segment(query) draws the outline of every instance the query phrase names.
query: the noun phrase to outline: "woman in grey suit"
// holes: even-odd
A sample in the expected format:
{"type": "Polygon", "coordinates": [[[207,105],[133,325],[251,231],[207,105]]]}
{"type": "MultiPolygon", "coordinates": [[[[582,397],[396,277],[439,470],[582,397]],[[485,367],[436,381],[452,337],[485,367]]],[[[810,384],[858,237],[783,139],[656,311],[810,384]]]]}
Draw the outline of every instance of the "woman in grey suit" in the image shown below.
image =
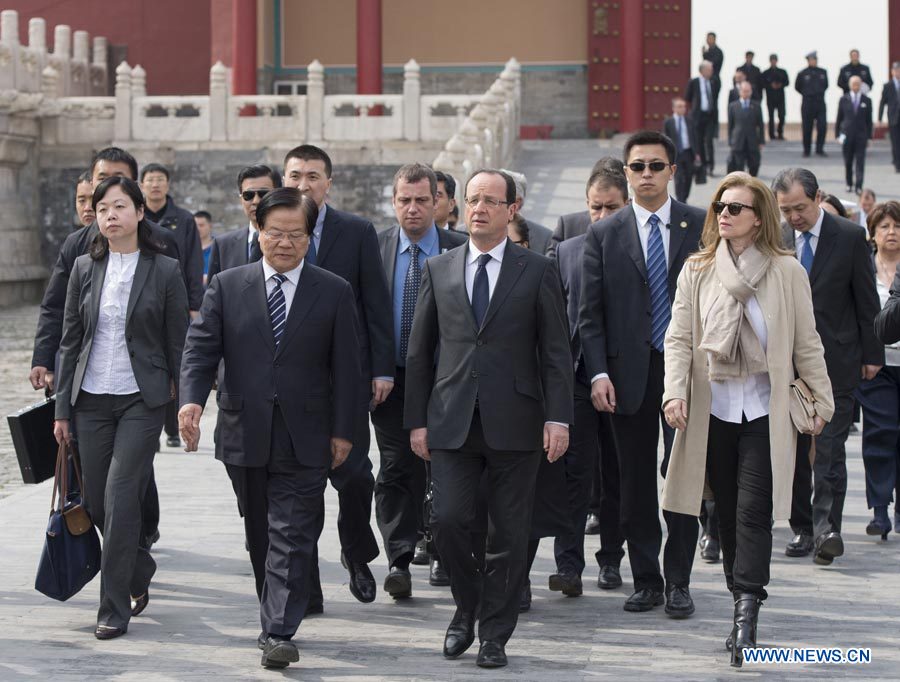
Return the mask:
{"type": "Polygon", "coordinates": [[[177,260],[161,255],[162,245],[155,243],[144,217],[144,199],[137,183],[126,177],[109,177],[97,187],[92,197],[100,231],[88,253],[76,259],[69,281],[62,336],[54,434],[58,442],[71,440],[70,419],[74,416],[83,471],[83,497],[88,512],[104,538],[101,566],[101,599],[95,637],[107,640],[125,634],[131,616],[138,615],[148,605],[148,586],[157,566],[147,550],[140,546],[141,504],[148,482],[167,404],[173,398],[188,321],[187,295],[177,260]]]}

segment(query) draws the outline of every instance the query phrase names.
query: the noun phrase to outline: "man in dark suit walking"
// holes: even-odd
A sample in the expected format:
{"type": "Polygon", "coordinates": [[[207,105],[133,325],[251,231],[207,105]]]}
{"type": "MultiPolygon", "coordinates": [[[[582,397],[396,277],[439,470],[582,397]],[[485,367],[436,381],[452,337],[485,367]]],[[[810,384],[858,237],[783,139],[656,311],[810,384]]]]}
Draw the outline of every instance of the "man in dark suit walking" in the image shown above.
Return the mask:
{"type": "Polygon", "coordinates": [[[900,172],[900,61],[894,61],[891,68],[891,79],[884,84],[879,105],[878,118],[880,124],[886,108],[888,113],[888,130],[891,142],[892,156],[892,161],[896,172],[900,172]]]}
{"type": "Polygon", "coordinates": [[[699,76],[694,78],[689,82],[685,92],[685,98],[690,104],[691,115],[695,126],[695,134],[702,162],[711,175],[714,169],[714,151],[713,140],[717,133],[718,117],[717,104],[721,83],[718,77],[713,78],[713,65],[708,61],[702,61],[699,67],[699,76]]]}
{"type": "Polygon", "coordinates": [[[787,71],[778,67],[778,55],[773,53],[770,57],[770,67],[761,74],[762,82],[766,97],[766,102],[768,113],[769,139],[783,139],[783,135],[785,112],[785,89],[790,83],[787,71]],[[775,117],[776,111],[778,115],[778,125],[776,134],[775,117]]]}
{"type": "Polygon", "coordinates": [[[238,175],[238,195],[243,210],[248,220],[248,226],[236,229],[216,238],[213,243],[208,272],[207,281],[211,281],[214,275],[224,270],[260,260],[262,255],[259,243],[258,229],[256,221],[256,209],[265,194],[281,186],[281,175],[267,165],[259,164],[243,168],[238,175]]]}
{"type": "MultiPolygon", "coordinates": [[[[357,425],[353,448],[344,467],[329,472],[329,480],[338,493],[339,502],[338,529],[342,551],[342,562],[350,575],[349,587],[355,598],[364,603],[375,601],[376,585],[368,564],[380,553],[371,525],[371,509],[374,487],[372,465],[368,455],[370,440],[368,414],[387,398],[393,386],[395,364],[391,300],[378,246],[377,234],[370,221],[336,209],[325,202],[332,182],[332,162],[325,151],[312,145],[301,145],[288,152],[284,162],[284,185],[296,188],[314,200],[319,210],[306,260],[347,280],[353,289],[359,323],[358,352],[361,359],[362,375],[357,402],[357,425]]],[[[316,553],[310,607],[321,612],[322,596],[316,553]]]]}
{"type": "Polygon", "coordinates": [[[867,144],[873,133],[873,110],[871,98],[861,92],[862,78],[854,75],[849,78],[849,92],[840,98],[835,128],[836,138],[842,142],[842,148],[845,165],[846,188],[848,192],[855,190],[858,195],[862,193],[864,178],[867,144]]]}
{"type": "Polygon", "coordinates": [[[825,350],[825,359],[834,396],[835,414],[815,441],[815,461],[812,471],[809,463],[810,437],[802,435],[798,438],[790,523],[795,535],[786,548],[787,556],[802,557],[813,551],[816,564],[829,565],[845,551],[840,533],[847,482],[845,444],[852,420],[854,391],[860,380],[873,378],[884,364],[884,345],[875,337],[873,321],[880,308],[872,260],[865,233],[858,225],[823,211],[817,204],[818,184],[815,174],[804,168],[788,168],[778,174],[771,185],[785,220],[784,244],[795,249],[799,260],[809,274],[817,330],[825,350]]]}
{"type": "Polygon", "coordinates": [[[826,114],[825,93],[828,87],[828,79],[826,71],[818,66],[817,51],[812,51],[806,55],[808,66],[797,74],[795,81],[795,90],[802,95],[801,114],[802,119],[803,157],[809,157],[812,143],[812,134],[814,124],[816,129],[816,136],[815,153],[820,156],[827,156],[824,147],[826,135],[826,114]]]}
{"type": "Polygon", "coordinates": [[[761,158],[760,150],[765,142],[765,130],[760,102],[752,98],[752,89],[749,81],[744,81],[740,86],[740,98],[729,105],[728,114],[728,140],[731,151],[729,159],[728,172],[747,170],[752,177],[758,174],[761,158]]]}
{"type": "Polygon", "coordinates": [[[568,446],[568,431],[572,418],[573,374],[563,300],[555,267],[551,260],[509,242],[506,229],[515,212],[515,184],[511,177],[499,170],[477,170],[465,185],[466,223],[470,232],[469,244],[426,261],[407,354],[405,419],[414,453],[432,462],[433,502],[432,522],[437,548],[448,569],[457,610],[447,631],[443,652],[448,659],[460,656],[473,643],[475,619],[479,620],[480,649],[476,663],[482,667],[506,666],[505,646],[515,628],[525,574],[530,515],[542,447],[551,462],[561,457],[568,446]],[[475,558],[482,553],[471,541],[481,474],[486,475],[488,516],[487,551],[484,563],[475,558]]]}
{"type": "Polygon", "coordinates": [[[677,618],[689,617],[694,611],[689,585],[698,532],[697,518],[664,511],[669,533],[664,556],[665,585],[658,558],[662,540],[657,493],[657,453],[663,385],[663,340],[668,323],[678,275],[687,256],[698,248],[705,213],[670,199],[667,185],[674,172],[675,146],[668,137],[652,130],[633,134],[625,144],[626,175],[634,193],[632,205],[590,227],[586,237],[580,315],[580,334],[593,405],[598,411],[612,413],[612,426],[619,458],[621,527],[627,541],[635,591],[623,605],[626,611],[647,611],[665,602],[668,615],[677,618]]]}
{"type": "Polygon", "coordinates": [[[691,116],[687,111],[687,105],[683,98],[677,97],[672,100],[672,115],[664,120],[663,132],[676,144],[676,165],[680,170],[674,177],[676,199],[681,202],[686,202],[690,192],[693,177],[694,163],[700,159],[695,130],[691,116]]]}
{"type": "MultiPolygon", "coordinates": [[[[374,493],[377,523],[381,532],[390,570],[384,584],[384,590],[395,599],[411,597],[411,578],[409,567],[424,529],[423,511],[426,488],[426,464],[411,451],[409,431],[403,427],[407,348],[421,280],[422,267],[426,260],[463,244],[467,239],[464,234],[438,228],[433,220],[438,183],[435,171],[418,163],[401,167],[394,176],[392,202],[399,224],[378,234],[382,262],[392,299],[395,349],[394,387],[386,400],[373,411],[371,416],[381,460],[374,493]]],[[[438,557],[432,556],[430,582],[446,585],[446,579],[438,557]]]]}
{"type": "Polygon", "coordinates": [[[224,462],[240,499],[255,572],[264,571],[264,582],[260,599],[262,666],[281,669],[300,658],[292,640],[305,613],[309,595],[313,550],[321,532],[323,495],[329,470],[340,468],[349,454],[357,425],[356,402],[360,377],[355,307],[351,287],[340,278],[304,262],[317,212],[314,201],[288,188],[271,191],[256,207],[264,260],[222,272],[210,281],[199,317],[189,329],[182,361],[180,427],[188,451],[197,450],[200,418],[219,365],[223,359],[228,392],[219,389],[216,396],[220,417],[217,424],[216,457],[224,462]]]}

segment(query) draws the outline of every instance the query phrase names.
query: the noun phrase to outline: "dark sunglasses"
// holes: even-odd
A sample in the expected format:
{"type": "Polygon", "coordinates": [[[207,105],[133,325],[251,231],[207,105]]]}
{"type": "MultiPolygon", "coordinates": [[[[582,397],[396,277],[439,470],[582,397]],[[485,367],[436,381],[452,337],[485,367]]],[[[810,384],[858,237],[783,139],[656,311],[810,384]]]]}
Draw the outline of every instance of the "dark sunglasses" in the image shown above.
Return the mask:
{"type": "Polygon", "coordinates": [[[257,196],[261,199],[272,190],[268,189],[259,189],[255,190],[246,190],[239,193],[243,200],[249,202],[253,200],[254,196],[257,196]]]}
{"type": "Polygon", "coordinates": [[[747,205],[737,202],[725,203],[720,201],[712,202],[712,208],[715,214],[720,214],[727,208],[730,215],[735,216],[739,215],[743,209],[755,210],[753,206],[747,205]]]}
{"type": "Polygon", "coordinates": [[[628,164],[629,169],[637,173],[643,172],[648,165],[651,172],[660,172],[666,169],[669,165],[668,163],[661,161],[655,161],[647,163],[637,161],[628,164]]]}

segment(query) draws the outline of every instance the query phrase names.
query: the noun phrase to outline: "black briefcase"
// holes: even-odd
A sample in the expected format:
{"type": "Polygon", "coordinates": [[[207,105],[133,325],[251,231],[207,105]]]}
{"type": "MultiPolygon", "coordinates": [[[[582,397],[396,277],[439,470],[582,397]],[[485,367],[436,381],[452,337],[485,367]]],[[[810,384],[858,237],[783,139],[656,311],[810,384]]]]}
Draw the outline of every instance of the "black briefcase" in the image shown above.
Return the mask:
{"type": "Polygon", "coordinates": [[[58,447],[53,434],[53,425],[55,413],[55,397],[50,397],[40,402],[24,408],[7,417],[13,443],[17,456],[24,483],[39,483],[54,476],[56,458],[58,447]]]}

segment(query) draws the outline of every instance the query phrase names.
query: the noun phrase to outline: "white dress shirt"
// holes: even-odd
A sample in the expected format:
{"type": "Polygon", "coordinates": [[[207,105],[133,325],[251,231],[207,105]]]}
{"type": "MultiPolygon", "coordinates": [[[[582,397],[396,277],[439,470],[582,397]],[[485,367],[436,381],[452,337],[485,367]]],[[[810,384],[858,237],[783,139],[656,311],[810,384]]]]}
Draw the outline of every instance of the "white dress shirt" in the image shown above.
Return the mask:
{"type": "MultiPolygon", "coordinates": [[[[285,299],[285,320],[288,317],[294,296],[296,292],[300,275],[305,261],[301,261],[299,266],[294,269],[287,272],[283,273],[287,280],[283,282],[281,286],[285,299]]],[[[267,301],[276,285],[276,280],[272,277],[278,272],[266,261],[265,256],[262,260],[265,279],[267,301]]]]}
{"type": "MultiPolygon", "coordinates": [[[[821,231],[824,214],[824,210],[820,208],[817,221],[812,228],[808,232],[813,235],[809,242],[814,256],[817,249],[818,239],[821,231]]],[[[801,258],[801,251],[805,246],[805,240],[803,237],[804,232],[795,230],[795,247],[797,258],[801,258]]]]}
{"type": "Polygon", "coordinates": [[[101,292],[92,292],[100,297],[99,312],[91,349],[82,383],[82,390],[92,394],[130,395],[139,392],[125,340],[125,326],[128,303],[140,251],[127,254],[110,252],[101,292]]]}
{"type": "MultiPolygon", "coordinates": [[[[500,243],[488,252],[492,258],[485,267],[487,273],[489,286],[489,301],[492,296],[498,279],[501,266],[507,243],[507,239],[503,239],[500,243]]],[[[474,279],[478,267],[477,260],[483,253],[470,241],[468,245],[468,249],[465,274],[465,282],[468,298],[471,303],[474,284],[474,279]]]]}
{"type": "MultiPolygon", "coordinates": [[[[768,373],[758,373],[749,376],[745,379],[733,379],[722,381],[711,381],[711,414],[722,421],[740,424],[744,415],[748,422],[768,414],[771,387],[768,373]]],[[[764,351],[767,349],[767,328],[764,315],[755,296],[747,300],[746,309],[747,317],[753,330],[756,334],[764,351]]]]}

